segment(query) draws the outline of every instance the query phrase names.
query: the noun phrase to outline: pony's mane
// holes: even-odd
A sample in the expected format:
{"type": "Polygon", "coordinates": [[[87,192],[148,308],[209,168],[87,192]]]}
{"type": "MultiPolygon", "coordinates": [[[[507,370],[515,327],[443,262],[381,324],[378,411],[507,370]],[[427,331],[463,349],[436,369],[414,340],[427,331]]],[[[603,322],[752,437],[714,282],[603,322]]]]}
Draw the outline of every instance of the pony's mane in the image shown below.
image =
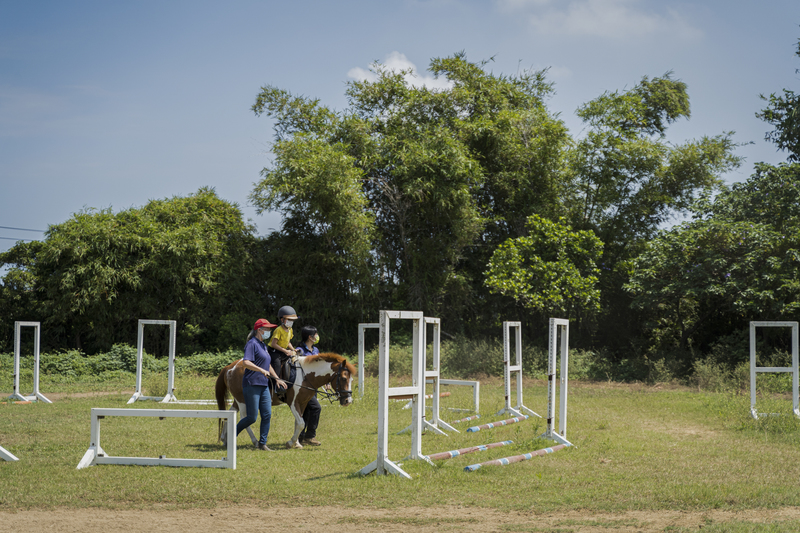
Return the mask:
{"type": "MultiPolygon", "coordinates": [[[[319,360],[322,360],[329,363],[340,363],[347,360],[346,358],[339,354],[329,352],[326,352],[315,355],[305,357],[307,361],[311,362],[319,360]]],[[[355,375],[357,371],[356,367],[348,361],[346,367],[350,373],[355,375]]]]}

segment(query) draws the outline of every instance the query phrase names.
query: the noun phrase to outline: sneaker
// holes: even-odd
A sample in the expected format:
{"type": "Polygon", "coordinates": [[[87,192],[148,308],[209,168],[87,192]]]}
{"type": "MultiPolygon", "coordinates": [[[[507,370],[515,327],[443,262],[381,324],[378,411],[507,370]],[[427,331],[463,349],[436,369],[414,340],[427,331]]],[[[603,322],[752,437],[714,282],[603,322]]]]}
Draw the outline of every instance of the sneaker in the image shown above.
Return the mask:
{"type": "Polygon", "coordinates": [[[316,446],[320,446],[321,444],[322,443],[315,438],[310,438],[312,439],[305,439],[300,442],[304,445],[316,446]]]}
{"type": "Polygon", "coordinates": [[[259,444],[257,447],[259,450],[266,451],[273,451],[265,444],[259,444]]]}

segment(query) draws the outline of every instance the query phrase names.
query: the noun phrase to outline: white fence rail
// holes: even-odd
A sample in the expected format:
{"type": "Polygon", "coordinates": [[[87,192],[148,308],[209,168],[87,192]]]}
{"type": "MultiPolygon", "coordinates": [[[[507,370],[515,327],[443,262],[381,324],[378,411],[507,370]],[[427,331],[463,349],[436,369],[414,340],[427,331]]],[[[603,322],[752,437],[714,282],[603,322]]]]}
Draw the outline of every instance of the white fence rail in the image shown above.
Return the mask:
{"type": "Polygon", "coordinates": [[[146,457],[119,457],[109,456],[100,445],[100,421],[106,417],[148,417],[169,418],[222,418],[226,420],[229,427],[235,427],[237,412],[229,410],[224,411],[216,410],[144,409],[116,408],[91,408],[91,433],[90,446],[78,465],[77,470],[93,465],[110,464],[186,467],[236,468],[236,438],[229,438],[227,444],[227,456],[219,460],[170,458],[162,456],[156,458],[146,457]]]}

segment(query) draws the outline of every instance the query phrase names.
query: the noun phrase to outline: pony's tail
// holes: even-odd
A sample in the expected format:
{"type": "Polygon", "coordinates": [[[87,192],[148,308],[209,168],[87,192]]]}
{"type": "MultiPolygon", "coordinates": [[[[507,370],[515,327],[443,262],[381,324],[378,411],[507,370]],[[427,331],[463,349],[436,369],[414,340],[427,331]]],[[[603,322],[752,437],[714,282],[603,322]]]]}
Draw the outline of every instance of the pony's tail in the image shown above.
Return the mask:
{"type": "MultiPolygon", "coordinates": [[[[226,382],[226,375],[228,368],[224,367],[218,376],[215,387],[215,392],[218,410],[227,410],[227,396],[228,390],[226,382]]],[[[223,419],[219,418],[218,421],[218,435],[222,435],[223,425],[223,419]]]]}

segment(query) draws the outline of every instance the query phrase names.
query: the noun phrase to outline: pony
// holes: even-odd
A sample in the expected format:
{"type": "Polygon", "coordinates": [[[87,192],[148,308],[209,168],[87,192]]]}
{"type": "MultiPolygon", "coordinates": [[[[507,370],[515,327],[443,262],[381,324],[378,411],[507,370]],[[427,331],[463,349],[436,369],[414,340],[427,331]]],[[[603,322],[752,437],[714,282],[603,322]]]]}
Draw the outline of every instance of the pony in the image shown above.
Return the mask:
{"type": "MultiPolygon", "coordinates": [[[[308,403],[320,387],[330,383],[335,393],[322,392],[329,397],[337,397],[341,406],[348,406],[353,402],[351,386],[353,377],[357,375],[357,369],[341,355],[333,353],[320,353],[320,354],[296,358],[296,375],[293,383],[288,381],[284,399],[279,398],[273,385],[272,400],[273,405],[288,404],[295,419],[294,435],[286,444],[287,448],[302,448],[298,438],[305,425],[302,415],[308,403]]],[[[233,398],[231,409],[239,411],[242,416],[246,416],[242,385],[245,368],[241,359],[224,367],[217,377],[215,388],[218,410],[226,410],[228,392],[233,398]]],[[[219,429],[219,440],[227,442],[228,431],[220,418],[219,429]]]]}

